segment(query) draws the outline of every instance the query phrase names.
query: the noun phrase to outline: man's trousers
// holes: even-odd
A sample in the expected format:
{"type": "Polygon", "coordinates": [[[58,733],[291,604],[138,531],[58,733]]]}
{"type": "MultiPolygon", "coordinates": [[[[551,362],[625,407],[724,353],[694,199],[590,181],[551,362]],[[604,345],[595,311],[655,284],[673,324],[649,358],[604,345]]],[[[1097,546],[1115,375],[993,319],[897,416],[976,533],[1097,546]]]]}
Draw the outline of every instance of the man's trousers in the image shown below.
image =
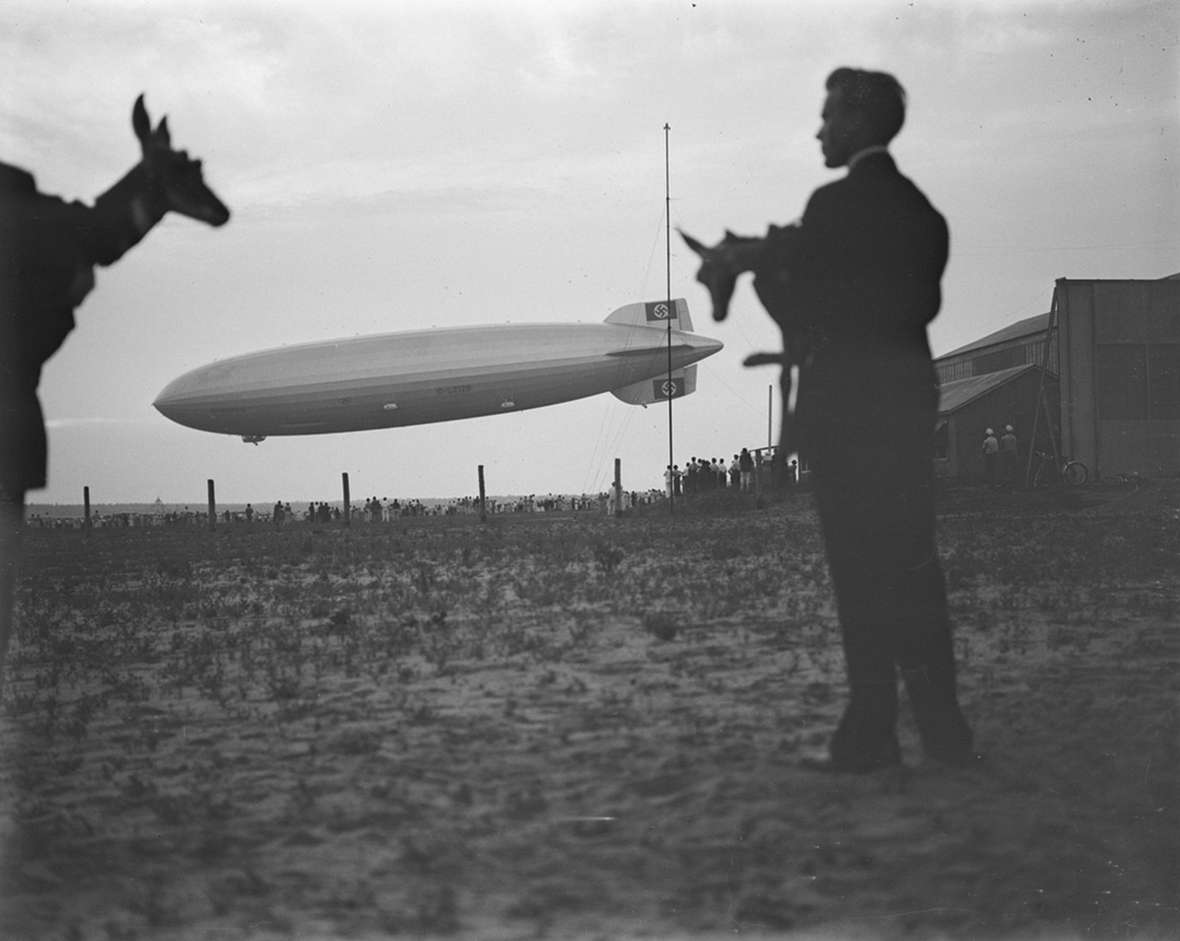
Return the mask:
{"type": "Polygon", "coordinates": [[[880,753],[896,746],[897,674],[904,680],[926,753],[950,759],[971,748],[971,733],[957,703],[955,665],[945,586],[935,544],[933,437],[938,387],[931,385],[890,401],[878,397],[866,412],[816,428],[810,459],[829,567],[837,600],[851,700],[832,743],[833,757],[880,753]]]}

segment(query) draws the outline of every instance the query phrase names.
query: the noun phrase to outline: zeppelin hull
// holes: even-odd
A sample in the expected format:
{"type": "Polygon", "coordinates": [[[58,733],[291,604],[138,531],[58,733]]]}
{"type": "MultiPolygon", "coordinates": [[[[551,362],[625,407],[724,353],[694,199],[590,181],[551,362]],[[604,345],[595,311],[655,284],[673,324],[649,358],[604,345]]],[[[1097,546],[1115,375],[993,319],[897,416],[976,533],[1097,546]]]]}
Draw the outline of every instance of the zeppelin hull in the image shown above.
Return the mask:
{"type": "Polygon", "coordinates": [[[154,404],[168,418],[200,430],[253,437],[345,432],[448,421],[541,407],[610,391],[666,372],[669,365],[678,370],[719,350],[721,343],[692,333],[652,326],[605,323],[512,325],[423,331],[349,339],[263,351],[216,362],[183,375],[166,387],[154,404]]]}

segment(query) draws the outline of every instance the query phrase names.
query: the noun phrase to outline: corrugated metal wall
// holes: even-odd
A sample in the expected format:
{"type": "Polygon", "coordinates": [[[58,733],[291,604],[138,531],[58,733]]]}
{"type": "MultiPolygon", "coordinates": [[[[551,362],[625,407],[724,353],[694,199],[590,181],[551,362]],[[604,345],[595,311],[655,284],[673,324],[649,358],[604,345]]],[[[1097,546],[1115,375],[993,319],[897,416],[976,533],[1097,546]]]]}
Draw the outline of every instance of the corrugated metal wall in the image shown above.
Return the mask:
{"type": "Polygon", "coordinates": [[[1059,279],[1054,296],[1059,325],[1062,444],[1064,452],[1086,464],[1097,478],[1131,472],[1156,477],[1180,472],[1180,280],[1083,280],[1059,279]]]}

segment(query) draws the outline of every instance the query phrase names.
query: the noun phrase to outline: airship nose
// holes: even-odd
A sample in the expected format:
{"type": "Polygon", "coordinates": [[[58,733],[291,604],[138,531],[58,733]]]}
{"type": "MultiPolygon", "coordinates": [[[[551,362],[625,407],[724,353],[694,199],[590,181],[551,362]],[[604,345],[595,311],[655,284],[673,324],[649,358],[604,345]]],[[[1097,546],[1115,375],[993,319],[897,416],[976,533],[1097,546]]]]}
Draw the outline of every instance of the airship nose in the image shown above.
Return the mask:
{"type": "Polygon", "coordinates": [[[173,418],[172,412],[175,401],[169,392],[168,386],[153,400],[153,407],[163,415],[169,418],[173,418]]]}
{"type": "Polygon", "coordinates": [[[193,408],[199,405],[198,400],[203,384],[199,375],[200,369],[178,377],[163,388],[152,404],[162,415],[180,424],[191,425],[193,408]]]}
{"type": "Polygon", "coordinates": [[[157,396],[153,402],[153,406],[162,414],[171,419],[176,420],[177,406],[182,402],[184,397],[177,388],[180,380],[174,380],[165,387],[157,396]]]}

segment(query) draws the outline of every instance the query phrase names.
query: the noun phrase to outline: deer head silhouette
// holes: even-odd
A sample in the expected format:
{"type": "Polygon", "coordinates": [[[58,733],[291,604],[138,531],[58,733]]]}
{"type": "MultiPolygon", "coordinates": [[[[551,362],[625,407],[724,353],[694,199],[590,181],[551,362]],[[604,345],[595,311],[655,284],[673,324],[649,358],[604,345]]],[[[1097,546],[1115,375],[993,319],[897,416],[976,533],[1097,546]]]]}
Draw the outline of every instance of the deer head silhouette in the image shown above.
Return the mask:
{"type": "Polygon", "coordinates": [[[142,157],[141,165],[156,202],[164,212],[172,211],[214,226],[222,226],[230,217],[230,211],[204,181],[201,161],[190,158],[186,152],[173,150],[166,116],[153,130],[141,93],[136,99],[132,114],[132,127],[141,145],[142,157]]]}

